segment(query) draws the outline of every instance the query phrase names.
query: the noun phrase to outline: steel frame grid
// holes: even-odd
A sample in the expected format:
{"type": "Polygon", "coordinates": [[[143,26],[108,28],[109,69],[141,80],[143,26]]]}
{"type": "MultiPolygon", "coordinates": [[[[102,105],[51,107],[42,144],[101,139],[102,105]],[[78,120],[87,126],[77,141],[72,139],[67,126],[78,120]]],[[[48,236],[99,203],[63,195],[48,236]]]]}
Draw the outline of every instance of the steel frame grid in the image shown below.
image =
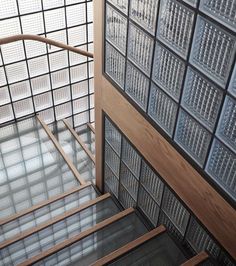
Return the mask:
{"type": "MultiPolygon", "coordinates": [[[[196,7],[193,6],[181,0],[174,0],[194,12],[194,16],[189,46],[186,59],[183,59],[174,49],[170,49],[157,35],[158,21],[158,17],[156,20],[156,26],[154,35],[152,35],[142,26],[141,26],[129,16],[130,12],[130,0],[128,3],[128,10],[127,15],[120,11],[114,4],[107,0],[104,0],[104,11],[107,15],[106,8],[107,4],[117,12],[127,19],[126,52],[124,56],[106,37],[106,20],[104,24],[103,53],[103,58],[104,62],[103,67],[103,74],[113,85],[145,118],[152,126],[156,128],[169,143],[200,173],[207,181],[210,184],[232,205],[236,207],[236,202],[232,195],[224,188],[212,177],[207,172],[207,164],[214,139],[216,139],[224,146],[228,148],[234,154],[236,153],[218,137],[216,133],[226,96],[230,96],[231,98],[236,99],[236,96],[228,90],[235,63],[236,65],[236,53],[235,51],[233,60],[225,87],[223,88],[214,80],[210,78],[206,73],[199,71],[197,67],[192,64],[189,60],[193,43],[193,39],[195,31],[197,17],[201,16],[230,34],[234,36],[235,34],[232,30],[206,14],[200,10],[199,11],[200,0],[197,1],[196,7]],[[150,77],[136,64],[132,62],[144,76],[149,77],[149,91],[147,107],[145,111],[126,93],[125,88],[126,83],[127,63],[131,61],[128,57],[128,44],[129,24],[130,22],[154,40],[154,45],[152,53],[152,60],[150,77]],[[182,97],[188,68],[191,68],[198,73],[208,82],[212,83],[216,89],[220,89],[223,96],[219,108],[214,127],[212,132],[207,128],[200,119],[193,116],[182,104],[182,97]],[[156,43],[160,44],[177,58],[184,62],[185,68],[180,94],[179,101],[177,101],[169,95],[161,87],[157,85],[153,79],[153,66],[156,43]],[[204,162],[202,166],[194,159],[174,139],[177,131],[177,125],[179,114],[181,109],[185,111],[189,117],[191,117],[197,124],[202,126],[211,136],[204,162]],[[170,137],[163,128],[159,125],[149,116],[148,112],[150,96],[150,90],[152,82],[157,86],[159,90],[170,98],[178,105],[178,109],[175,121],[174,131],[170,137]],[[111,76],[106,73],[105,61],[106,59],[106,43],[107,43],[120,54],[125,58],[125,75],[124,89],[121,89],[119,85],[115,82],[111,76]]],[[[157,11],[157,18],[160,11],[161,1],[159,1],[157,11]]]]}
{"type": "MultiPolygon", "coordinates": [[[[102,142],[105,143],[106,142],[115,154],[119,157],[121,166],[122,158],[122,153],[119,155],[106,139],[105,120],[107,119],[120,134],[121,136],[121,151],[123,146],[122,144],[124,140],[128,142],[141,158],[141,165],[144,163],[148,166],[153,173],[157,175],[157,176],[164,185],[161,197],[160,203],[158,203],[154,197],[150,195],[157,206],[159,206],[159,210],[157,222],[154,226],[150,219],[147,216],[140,208],[138,205],[140,187],[144,188],[149,195],[150,193],[142,184],[140,180],[141,166],[140,168],[138,183],[138,188],[137,201],[133,198],[128,189],[123,185],[126,191],[135,203],[135,208],[144,216],[147,223],[152,229],[160,225],[161,214],[164,214],[168,221],[182,237],[181,240],[177,238],[169,232],[170,236],[179,247],[186,255],[190,257],[197,253],[188,241],[187,238],[187,233],[190,227],[190,221],[193,219],[201,226],[206,233],[216,244],[220,249],[218,256],[214,259],[218,260],[223,263],[223,258],[228,255],[227,259],[234,261],[228,253],[224,248],[201,222],[188,207],[179,196],[166,182],[162,177],[149,163],[135,147],[125,134],[121,130],[103,110],[102,112],[102,121],[103,135],[102,142]],[[171,219],[166,213],[163,209],[165,190],[168,189],[171,193],[189,213],[188,219],[184,233],[182,234],[171,219]]],[[[102,151],[103,162],[102,169],[102,175],[104,179],[103,186],[103,192],[108,192],[105,189],[105,165],[107,165],[112,172],[117,176],[107,163],[106,164],[105,157],[105,148],[102,151]]],[[[118,196],[117,198],[113,192],[111,192],[114,198],[124,207],[120,201],[120,188],[121,184],[120,175],[119,171],[119,177],[117,177],[119,184],[118,196]]]]}
{"type": "MultiPolygon", "coordinates": [[[[40,113],[47,112],[47,113],[53,111],[53,117],[50,123],[52,123],[57,120],[56,111],[56,106],[61,106],[66,103],[70,105],[70,115],[66,114],[62,117],[65,118],[72,117],[73,128],[80,126],[88,122],[94,122],[91,116],[91,112],[93,112],[94,107],[90,105],[90,97],[95,93],[91,92],[90,83],[93,78],[89,70],[89,64],[94,61],[87,57],[86,57],[84,61],[71,65],[70,62],[69,52],[67,52],[67,62],[65,67],[60,67],[55,70],[51,70],[51,61],[50,56],[54,54],[55,56],[62,51],[62,49],[50,50],[50,46],[44,45],[46,52],[35,55],[27,55],[25,41],[22,42],[24,54],[24,58],[18,61],[14,60],[6,63],[4,61],[3,52],[0,46],[0,62],[2,62],[1,66],[6,79],[6,83],[0,87],[0,90],[7,88],[8,98],[0,107],[6,108],[9,107],[11,118],[4,117],[0,126],[7,124],[10,122],[17,121],[26,117],[40,113]],[[73,96],[72,85],[77,84],[84,81],[87,81],[87,89],[86,100],[88,104],[88,108],[78,112],[74,111],[73,102],[81,97],[73,96]],[[26,64],[27,74],[27,78],[10,82],[8,80],[6,68],[9,66],[13,66],[19,62],[26,64]],[[46,57],[48,71],[45,71],[41,74],[35,75],[31,78],[29,66],[29,60],[38,59],[45,57],[46,57]],[[18,99],[13,99],[10,86],[16,86],[22,82],[28,82],[30,90],[30,95],[23,95],[18,99]],[[68,86],[71,90],[69,92],[71,100],[57,104],[56,105],[54,97],[54,91],[68,86]],[[36,79],[41,77],[49,78],[49,87],[38,93],[33,91],[31,79],[36,79]],[[69,79],[63,86],[53,86],[51,73],[59,73],[63,70],[67,72],[69,79]],[[28,100],[32,104],[33,110],[27,109],[26,113],[21,115],[17,115],[15,108],[16,103],[20,104],[23,100],[28,100]],[[71,70],[80,66],[86,68],[86,77],[81,79],[81,77],[77,80],[71,83],[71,70]],[[45,93],[45,96],[50,94],[51,102],[48,106],[39,106],[37,111],[35,104],[35,96],[44,95],[45,93]],[[76,125],[74,117],[83,112],[88,114],[87,122],[77,123],[76,125]]],[[[66,0],[64,0],[63,5],[46,8],[44,7],[45,1],[41,0],[40,3],[41,8],[37,11],[20,13],[19,0],[14,0],[17,8],[17,15],[0,18],[0,22],[9,21],[14,18],[19,19],[21,35],[24,31],[21,19],[31,15],[42,14],[42,18],[44,31],[38,35],[45,36],[62,32],[64,31],[66,34],[67,45],[69,42],[69,30],[72,30],[76,28],[85,27],[86,33],[85,31],[86,41],[74,46],[85,46],[87,50],[88,50],[93,41],[88,41],[88,25],[93,25],[92,20],[88,21],[88,3],[92,3],[92,0],[77,1],[77,3],[67,4],[66,0]],[[45,16],[45,11],[54,11],[61,10],[64,9],[65,21],[65,27],[61,27],[47,32],[45,16]],[[68,7],[82,7],[83,6],[85,14],[84,23],[76,23],[70,26],[66,25],[68,20],[66,11],[68,7]]]]}

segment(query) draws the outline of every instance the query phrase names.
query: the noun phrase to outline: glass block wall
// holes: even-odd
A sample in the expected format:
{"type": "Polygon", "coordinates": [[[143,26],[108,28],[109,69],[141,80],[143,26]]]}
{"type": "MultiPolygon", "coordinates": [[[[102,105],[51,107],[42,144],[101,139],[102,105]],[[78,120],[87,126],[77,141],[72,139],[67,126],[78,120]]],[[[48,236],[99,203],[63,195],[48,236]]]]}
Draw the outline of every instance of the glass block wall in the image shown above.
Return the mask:
{"type": "MultiPolygon", "coordinates": [[[[14,43],[3,45],[0,48],[0,124],[27,116],[38,112],[47,123],[64,118],[72,118],[74,128],[85,123],[94,121],[94,111],[93,60],[83,56],[41,43],[33,41],[19,41],[14,43]]],[[[34,0],[30,1],[20,0],[1,0],[0,11],[0,38],[18,34],[35,34],[68,44],[88,51],[93,52],[93,4],[92,0],[34,0]]]]}
{"type": "Polygon", "coordinates": [[[170,141],[187,160],[229,200],[235,202],[236,198],[236,68],[235,63],[236,41],[235,33],[236,29],[236,6],[235,1],[199,0],[148,0],[132,0],[128,1],[106,0],[105,7],[106,12],[104,49],[105,53],[105,74],[125,97],[170,141]]]}
{"type": "Polygon", "coordinates": [[[161,224],[164,224],[168,230],[178,243],[182,245],[189,254],[193,255],[198,253],[203,250],[207,250],[219,263],[219,265],[234,265],[230,258],[226,254],[225,252],[214,239],[204,228],[194,215],[188,209],[178,197],[168,186],[158,174],[151,167],[129,141],[109,118],[105,114],[104,157],[104,188],[106,192],[110,192],[117,198],[124,208],[133,207],[137,207],[141,212],[149,221],[152,227],[156,227],[161,224]]]}

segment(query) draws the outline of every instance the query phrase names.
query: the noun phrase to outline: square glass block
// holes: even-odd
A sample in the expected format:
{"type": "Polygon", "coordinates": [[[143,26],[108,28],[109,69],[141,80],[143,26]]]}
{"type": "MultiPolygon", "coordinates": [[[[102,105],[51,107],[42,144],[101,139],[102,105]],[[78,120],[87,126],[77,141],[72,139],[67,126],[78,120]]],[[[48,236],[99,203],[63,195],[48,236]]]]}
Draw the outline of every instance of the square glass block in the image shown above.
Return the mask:
{"type": "Polygon", "coordinates": [[[236,100],[228,96],[226,96],[220,119],[218,124],[217,131],[217,136],[227,145],[236,152],[236,100]]]}
{"type": "Polygon", "coordinates": [[[157,42],[156,44],[154,62],[153,67],[153,71],[152,78],[154,82],[164,90],[172,97],[177,101],[179,101],[183,80],[185,69],[185,63],[157,42]]]}
{"type": "Polygon", "coordinates": [[[7,81],[6,83],[6,77],[4,69],[1,65],[0,68],[0,86],[2,86],[6,85],[7,81]]]}
{"type": "Polygon", "coordinates": [[[187,153],[201,166],[204,164],[209,144],[210,144],[211,134],[202,126],[184,111],[181,109],[179,113],[176,132],[175,133],[175,140],[182,148],[187,153]]]}
{"type": "Polygon", "coordinates": [[[125,58],[115,49],[107,42],[106,41],[106,45],[105,64],[105,70],[108,75],[123,89],[124,89],[124,85],[125,69],[125,58]]]}
{"type": "Polygon", "coordinates": [[[121,149],[121,134],[118,130],[110,121],[106,116],[105,119],[105,139],[113,148],[117,153],[119,155],[120,155],[121,149]]]}
{"type": "Polygon", "coordinates": [[[15,111],[16,117],[17,118],[27,115],[32,114],[34,112],[33,101],[32,103],[32,98],[28,98],[24,100],[23,100],[13,103],[14,113],[15,111]]]}
{"type": "Polygon", "coordinates": [[[145,29],[153,35],[155,34],[156,24],[157,12],[158,8],[158,0],[131,0],[130,9],[130,17],[145,29]]]}
{"type": "Polygon", "coordinates": [[[53,71],[68,67],[68,52],[66,51],[60,51],[58,52],[57,52],[49,54],[49,58],[50,70],[53,71]]]}
{"type": "Polygon", "coordinates": [[[235,17],[236,11],[236,4],[234,0],[201,0],[199,9],[222,24],[223,24],[231,29],[231,30],[236,31],[236,15],[235,17]]]}
{"type": "Polygon", "coordinates": [[[74,125],[75,127],[83,125],[89,122],[89,112],[87,111],[84,112],[79,114],[74,115],[74,125]]]}
{"type": "Polygon", "coordinates": [[[195,250],[196,253],[198,253],[205,250],[213,256],[213,258],[217,258],[219,254],[220,250],[220,248],[218,246],[195,219],[196,218],[191,217],[191,219],[187,232],[186,239],[194,250],[195,250]]]}
{"type": "Polygon", "coordinates": [[[11,85],[9,85],[11,96],[13,101],[16,101],[31,96],[31,93],[30,84],[28,80],[27,81],[23,81],[18,83],[15,83],[11,85]]]}
{"type": "Polygon", "coordinates": [[[86,14],[85,3],[81,3],[83,4],[79,4],[71,6],[67,6],[66,8],[67,26],[68,27],[70,27],[86,23],[86,14]]]}
{"type": "MultiPolygon", "coordinates": [[[[78,64],[87,62],[87,57],[86,57],[82,55],[71,52],[69,52],[69,56],[70,66],[76,65],[78,64]]],[[[87,49],[86,45],[82,45],[82,46],[77,47],[81,49],[87,51],[87,49]]]]}
{"type": "Polygon", "coordinates": [[[23,62],[21,62],[13,64],[6,66],[6,71],[9,84],[10,83],[12,83],[23,80],[28,78],[27,66],[25,61],[23,62]]]}
{"type": "Polygon", "coordinates": [[[43,43],[29,40],[27,42],[27,40],[23,42],[25,42],[26,54],[27,58],[29,58],[37,56],[46,54],[46,45],[47,44],[43,43]]]}
{"type": "Polygon", "coordinates": [[[87,8],[86,13],[87,11],[87,22],[93,22],[93,11],[94,13],[93,6],[93,2],[92,1],[87,3],[87,8]]]}
{"type": "Polygon", "coordinates": [[[211,149],[206,168],[206,172],[231,196],[235,201],[236,199],[236,174],[235,176],[236,170],[236,154],[231,151],[224,145],[219,141],[216,139],[214,139],[211,149]]]}
{"type": "Polygon", "coordinates": [[[48,91],[51,89],[50,83],[50,79],[49,75],[43,75],[35,78],[33,78],[29,81],[31,81],[31,85],[33,93],[33,95],[35,95],[43,92],[48,91]]]}
{"type": "Polygon", "coordinates": [[[68,86],[58,89],[54,90],[53,92],[54,104],[56,105],[69,101],[71,99],[70,92],[70,86],[68,86]]]}
{"type": "MultiPolygon", "coordinates": [[[[64,0],[55,0],[51,1],[49,0],[43,0],[43,5],[44,9],[49,9],[58,7],[63,6],[64,6],[65,2],[64,0]]],[[[78,2],[77,0],[76,2],[78,2]]]]}
{"type": "Polygon", "coordinates": [[[10,102],[10,98],[9,91],[7,86],[3,87],[0,87],[0,105],[2,105],[6,104],[10,102]]]}
{"type": "MultiPolygon", "coordinates": [[[[88,94],[88,81],[87,80],[71,85],[72,93],[72,99],[74,99],[84,96],[88,94]]],[[[70,94],[70,90],[68,87],[68,91],[70,94]]]]}
{"type": "Polygon", "coordinates": [[[194,7],[196,7],[198,2],[198,0],[182,0],[185,2],[194,7]]]}
{"type": "MultiPolygon", "coordinates": [[[[47,37],[56,41],[64,43],[67,43],[67,35],[66,30],[60,30],[55,32],[49,33],[48,32],[47,37]]],[[[52,52],[61,50],[61,48],[54,46],[49,46],[48,44],[47,49],[50,54],[52,52]]],[[[68,38],[69,36],[69,29],[68,31],[68,38]]]]}
{"type": "Polygon", "coordinates": [[[47,73],[49,71],[48,68],[48,62],[46,54],[45,56],[41,56],[33,59],[28,60],[28,65],[29,69],[30,77],[33,77],[47,73]]]}
{"type": "Polygon", "coordinates": [[[160,89],[152,83],[150,95],[148,111],[148,115],[170,136],[172,136],[176,119],[178,106],[177,105],[173,100],[169,97],[160,89]]]}
{"type": "Polygon", "coordinates": [[[150,76],[151,67],[153,51],[154,40],[147,34],[144,31],[130,23],[129,26],[128,48],[128,58],[132,61],[139,67],[149,76],[150,76]]]}
{"type": "Polygon", "coordinates": [[[109,5],[107,3],[106,8],[106,39],[112,43],[115,47],[116,46],[124,55],[126,51],[126,47],[127,27],[127,19],[109,5]]]}
{"type": "Polygon", "coordinates": [[[126,189],[135,201],[137,201],[138,188],[139,184],[137,180],[128,168],[123,162],[121,162],[120,175],[120,181],[121,183],[126,189]]]}
{"type": "Polygon", "coordinates": [[[211,131],[214,129],[215,124],[223,96],[223,92],[197,72],[192,69],[193,68],[188,68],[187,75],[185,81],[184,90],[183,92],[181,105],[185,107],[190,113],[206,127],[211,131]]]}
{"type": "Polygon", "coordinates": [[[120,159],[113,149],[110,146],[106,141],[105,144],[105,162],[112,170],[117,177],[119,177],[120,159]]]}
{"type": "Polygon", "coordinates": [[[186,59],[190,42],[192,28],[193,24],[194,12],[190,9],[176,1],[172,0],[161,0],[160,12],[159,16],[157,33],[157,37],[163,41],[166,45],[172,49],[182,57],[186,59]]]}
{"type": "Polygon", "coordinates": [[[68,69],[64,69],[66,70],[62,70],[55,72],[54,71],[51,75],[52,81],[52,87],[55,88],[61,87],[69,84],[69,76],[68,69]]]}
{"type": "Polygon", "coordinates": [[[108,0],[106,1],[111,3],[117,8],[125,14],[127,15],[128,13],[128,1],[126,0],[108,0]]]}
{"type": "Polygon", "coordinates": [[[71,67],[70,68],[71,81],[72,83],[80,81],[87,79],[87,74],[88,76],[87,69],[88,71],[87,67],[87,63],[85,63],[83,64],[71,67]]]}
{"type": "Polygon", "coordinates": [[[159,210],[159,206],[157,204],[152,198],[148,192],[141,186],[140,187],[138,197],[138,201],[137,206],[141,208],[141,209],[154,226],[156,226],[158,221],[159,210]]]}
{"type": "Polygon", "coordinates": [[[44,33],[44,29],[43,14],[42,12],[38,13],[29,15],[23,16],[21,18],[23,33],[24,34],[40,34],[44,33]]]}
{"type": "Polygon", "coordinates": [[[36,111],[40,111],[40,110],[48,108],[52,106],[52,97],[51,92],[46,92],[48,93],[41,94],[34,97],[34,102],[36,111]]]}
{"type": "Polygon", "coordinates": [[[128,167],[132,172],[137,179],[139,179],[141,163],[141,157],[131,144],[124,138],[123,140],[122,147],[122,160],[128,167]]]}
{"type": "Polygon", "coordinates": [[[23,43],[22,41],[19,41],[15,42],[7,44],[1,46],[1,48],[4,64],[6,64],[21,61],[19,60],[24,60],[25,58],[24,48],[23,43]]]}
{"type": "Polygon", "coordinates": [[[73,101],[73,109],[75,113],[83,112],[84,111],[89,109],[88,102],[88,97],[86,97],[88,96],[77,99],[73,101]]]}
{"type": "Polygon", "coordinates": [[[8,19],[0,21],[0,34],[1,38],[8,37],[14,35],[21,34],[20,22],[19,17],[16,18],[8,19]]]}
{"type": "Polygon", "coordinates": [[[132,197],[124,187],[124,186],[120,184],[119,191],[119,198],[118,198],[120,202],[125,209],[127,208],[134,207],[136,206],[136,202],[135,201],[132,197]]]}
{"type": "Polygon", "coordinates": [[[169,218],[174,225],[176,226],[183,236],[184,236],[187,226],[190,215],[188,211],[167,187],[165,187],[164,194],[162,202],[162,209],[169,218]]]}
{"type": "MultiPolygon", "coordinates": [[[[22,0],[18,0],[19,8],[20,14],[24,14],[40,11],[42,10],[42,5],[40,0],[32,0],[28,1],[22,0]]],[[[9,0],[5,0],[7,1],[9,0]]]]}
{"type": "Polygon", "coordinates": [[[162,195],[164,188],[164,184],[160,179],[154,172],[147,164],[143,159],[142,161],[140,181],[142,185],[155,200],[158,204],[160,207],[162,195]]]}
{"type": "Polygon", "coordinates": [[[56,120],[58,120],[68,117],[72,115],[72,111],[71,104],[69,101],[68,103],[60,104],[62,105],[55,106],[56,120]]]}
{"type": "Polygon", "coordinates": [[[62,29],[64,29],[66,25],[65,22],[65,9],[63,8],[59,8],[54,10],[46,11],[44,12],[45,20],[46,30],[47,32],[54,31],[62,29]]]}
{"type": "Polygon", "coordinates": [[[117,177],[110,168],[107,164],[105,164],[104,169],[104,177],[105,185],[107,185],[108,186],[110,191],[118,198],[119,182],[119,181],[117,177]]]}
{"type": "Polygon", "coordinates": [[[230,82],[228,90],[230,93],[236,97],[236,65],[235,63],[234,68],[233,73],[232,73],[230,82]]]}
{"type": "Polygon", "coordinates": [[[68,34],[68,39],[69,43],[68,44],[73,46],[82,45],[86,43],[87,42],[86,37],[87,39],[86,29],[86,25],[82,25],[82,26],[73,27],[67,30],[68,34]]]}
{"type": "Polygon", "coordinates": [[[3,123],[11,120],[14,119],[13,111],[12,109],[12,105],[10,104],[8,105],[0,106],[0,123],[3,123]]]}
{"type": "Polygon", "coordinates": [[[224,88],[226,84],[233,59],[235,52],[236,46],[235,41],[235,37],[211,22],[202,17],[198,16],[195,30],[192,48],[190,58],[190,62],[205,74],[210,76],[214,81],[224,88]]]}
{"type": "Polygon", "coordinates": [[[1,0],[0,17],[0,19],[8,18],[10,17],[17,16],[18,14],[17,5],[15,0],[1,0]]]}
{"type": "Polygon", "coordinates": [[[126,82],[125,91],[141,108],[145,111],[146,111],[148,98],[149,86],[149,80],[144,74],[131,64],[128,61],[127,65],[126,82]]]}

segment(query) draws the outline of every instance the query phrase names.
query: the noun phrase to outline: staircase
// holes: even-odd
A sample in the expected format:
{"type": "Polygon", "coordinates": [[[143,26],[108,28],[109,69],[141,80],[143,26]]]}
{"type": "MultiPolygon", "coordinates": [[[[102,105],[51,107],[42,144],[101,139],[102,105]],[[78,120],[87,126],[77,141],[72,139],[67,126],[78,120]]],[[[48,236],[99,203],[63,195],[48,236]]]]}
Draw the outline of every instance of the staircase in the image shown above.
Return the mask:
{"type": "Polygon", "coordinates": [[[208,257],[205,251],[190,259],[186,255],[175,243],[162,225],[152,230],[150,228],[138,211],[132,208],[123,209],[110,193],[101,195],[95,185],[95,141],[94,128],[90,124],[74,130],[66,120],[47,126],[40,117],[33,117],[0,128],[0,265],[131,265],[213,265],[212,261],[207,263],[208,257]]]}

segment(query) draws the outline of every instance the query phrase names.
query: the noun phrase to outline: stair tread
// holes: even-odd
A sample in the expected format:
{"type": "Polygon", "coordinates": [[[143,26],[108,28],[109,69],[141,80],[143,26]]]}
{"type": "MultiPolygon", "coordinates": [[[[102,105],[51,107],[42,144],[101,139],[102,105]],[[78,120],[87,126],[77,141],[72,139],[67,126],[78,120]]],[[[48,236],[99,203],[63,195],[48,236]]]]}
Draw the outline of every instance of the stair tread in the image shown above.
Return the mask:
{"type": "Polygon", "coordinates": [[[110,197],[109,197],[85,209],[78,212],[44,228],[37,232],[35,232],[31,235],[28,236],[23,239],[9,245],[1,249],[0,258],[0,265],[15,265],[21,263],[27,259],[39,254],[44,251],[63,241],[81,233],[82,232],[91,228],[96,224],[97,224],[116,214],[120,211],[116,205],[110,197]]]}
{"type": "Polygon", "coordinates": [[[51,140],[37,119],[33,117],[0,128],[0,134],[1,138],[0,145],[1,154],[0,161],[0,184],[1,188],[0,199],[0,205],[1,219],[4,219],[40,203],[56,195],[58,195],[80,185],[79,181],[72,172],[68,165],[51,140]]]}
{"type": "Polygon", "coordinates": [[[82,147],[75,138],[70,131],[66,126],[63,121],[58,121],[58,122],[51,125],[50,124],[50,128],[52,132],[59,142],[62,147],[64,151],[73,163],[77,169],[81,176],[85,181],[91,181],[95,184],[95,166],[93,162],[89,157],[82,147]]]}

